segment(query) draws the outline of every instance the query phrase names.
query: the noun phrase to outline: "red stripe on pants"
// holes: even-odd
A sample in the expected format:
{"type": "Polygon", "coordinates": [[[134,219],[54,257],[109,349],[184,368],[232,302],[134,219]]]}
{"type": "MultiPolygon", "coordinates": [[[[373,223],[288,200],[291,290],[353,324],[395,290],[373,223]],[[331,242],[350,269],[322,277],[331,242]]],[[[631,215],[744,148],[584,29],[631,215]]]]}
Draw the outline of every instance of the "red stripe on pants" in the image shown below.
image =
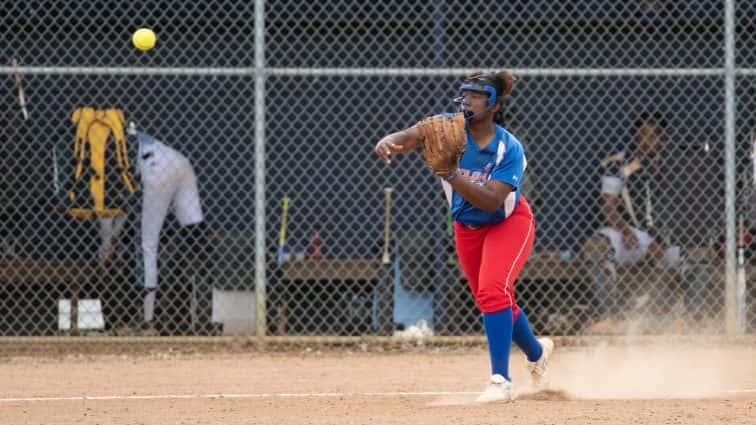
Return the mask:
{"type": "Polygon", "coordinates": [[[513,308],[513,320],[517,320],[519,309],[515,302],[514,283],[531,252],[534,240],[535,222],[531,209],[525,198],[521,197],[518,204],[510,216],[496,225],[485,225],[476,229],[471,229],[458,222],[454,222],[456,248],[461,267],[467,278],[469,286],[479,308],[482,313],[493,313],[510,307],[513,308]]]}

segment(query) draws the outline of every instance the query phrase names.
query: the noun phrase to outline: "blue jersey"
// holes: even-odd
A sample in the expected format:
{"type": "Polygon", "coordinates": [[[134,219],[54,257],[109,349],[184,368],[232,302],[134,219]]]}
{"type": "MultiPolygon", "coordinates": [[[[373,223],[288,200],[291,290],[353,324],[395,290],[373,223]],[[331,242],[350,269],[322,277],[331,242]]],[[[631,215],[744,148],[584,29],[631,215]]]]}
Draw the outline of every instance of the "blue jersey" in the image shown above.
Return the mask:
{"type": "Polygon", "coordinates": [[[466,150],[460,160],[458,170],[459,177],[483,186],[490,178],[510,185],[514,188],[502,206],[494,212],[486,212],[476,207],[451,188],[448,183],[443,182],[447,197],[451,204],[451,213],[454,220],[469,225],[497,224],[510,215],[519,201],[521,195],[519,188],[527,163],[522,145],[514,136],[501,126],[495,124],[496,134],[492,141],[483,149],[479,148],[468,131],[466,150]]]}

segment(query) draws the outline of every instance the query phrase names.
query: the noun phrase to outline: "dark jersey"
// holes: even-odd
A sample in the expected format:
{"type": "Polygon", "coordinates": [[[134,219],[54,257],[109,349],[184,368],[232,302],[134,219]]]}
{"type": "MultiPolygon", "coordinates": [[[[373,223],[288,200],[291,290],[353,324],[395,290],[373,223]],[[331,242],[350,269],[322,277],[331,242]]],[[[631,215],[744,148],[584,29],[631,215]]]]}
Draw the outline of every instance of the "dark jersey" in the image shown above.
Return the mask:
{"type": "Polygon", "coordinates": [[[663,179],[661,172],[661,162],[657,160],[653,161],[641,154],[627,154],[623,152],[617,155],[615,160],[610,162],[605,166],[604,175],[618,177],[624,181],[624,191],[618,195],[617,207],[620,214],[629,225],[645,230],[653,234],[658,227],[659,212],[658,205],[663,179]]]}

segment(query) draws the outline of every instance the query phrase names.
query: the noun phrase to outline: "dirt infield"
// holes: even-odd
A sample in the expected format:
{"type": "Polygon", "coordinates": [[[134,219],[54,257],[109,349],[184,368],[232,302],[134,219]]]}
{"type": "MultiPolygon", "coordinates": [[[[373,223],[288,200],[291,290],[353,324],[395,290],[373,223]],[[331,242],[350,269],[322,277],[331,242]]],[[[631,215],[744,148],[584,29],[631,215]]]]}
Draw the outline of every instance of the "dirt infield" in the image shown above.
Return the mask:
{"type": "Polygon", "coordinates": [[[452,350],[428,348],[419,352],[365,353],[306,350],[290,353],[251,352],[182,354],[168,352],[139,355],[0,357],[0,424],[435,424],[484,424],[505,423],[530,424],[756,424],[756,346],[745,344],[720,346],[693,344],[596,344],[592,346],[558,347],[551,366],[553,384],[549,391],[533,392],[528,386],[521,353],[514,351],[511,371],[519,396],[516,402],[482,405],[472,402],[488,376],[486,351],[480,347],[452,350]]]}

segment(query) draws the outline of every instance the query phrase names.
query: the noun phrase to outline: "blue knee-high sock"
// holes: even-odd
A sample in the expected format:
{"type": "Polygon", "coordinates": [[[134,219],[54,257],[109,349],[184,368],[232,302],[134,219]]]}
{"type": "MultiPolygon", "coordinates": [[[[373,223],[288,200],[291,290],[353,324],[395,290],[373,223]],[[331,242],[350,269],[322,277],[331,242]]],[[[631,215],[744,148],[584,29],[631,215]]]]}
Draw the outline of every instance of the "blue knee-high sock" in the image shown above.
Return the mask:
{"type": "Polygon", "coordinates": [[[542,356],[542,348],[539,342],[536,340],[524,311],[520,308],[518,317],[513,326],[512,339],[522,351],[526,354],[528,361],[535,362],[542,356]]]}
{"type": "Polygon", "coordinates": [[[512,309],[508,308],[494,313],[483,313],[483,320],[487,338],[491,364],[492,374],[500,374],[509,381],[508,368],[512,338],[513,324],[512,309]]]}

